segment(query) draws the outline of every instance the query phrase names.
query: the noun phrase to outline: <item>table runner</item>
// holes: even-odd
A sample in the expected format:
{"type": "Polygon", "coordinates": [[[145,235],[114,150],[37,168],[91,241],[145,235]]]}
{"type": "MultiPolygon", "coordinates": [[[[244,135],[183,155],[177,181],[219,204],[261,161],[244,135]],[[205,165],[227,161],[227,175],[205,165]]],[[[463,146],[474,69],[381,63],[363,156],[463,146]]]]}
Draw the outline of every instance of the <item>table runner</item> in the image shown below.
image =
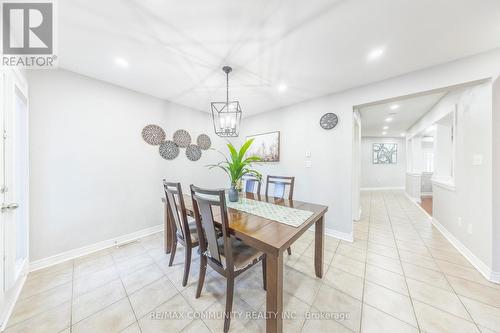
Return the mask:
{"type": "Polygon", "coordinates": [[[314,214],[313,212],[274,204],[240,197],[238,202],[231,202],[226,200],[227,207],[239,210],[251,214],[255,215],[289,225],[294,227],[298,227],[314,214]]]}

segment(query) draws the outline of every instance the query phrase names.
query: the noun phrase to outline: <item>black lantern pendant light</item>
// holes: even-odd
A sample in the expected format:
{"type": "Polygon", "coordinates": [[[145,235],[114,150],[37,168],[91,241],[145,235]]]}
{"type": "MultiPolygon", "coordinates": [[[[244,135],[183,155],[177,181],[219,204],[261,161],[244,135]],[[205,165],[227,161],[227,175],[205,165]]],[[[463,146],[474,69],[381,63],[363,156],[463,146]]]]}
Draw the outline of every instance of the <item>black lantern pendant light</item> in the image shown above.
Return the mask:
{"type": "Polygon", "coordinates": [[[226,102],[212,102],[211,106],[214,128],[216,134],[221,137],[238,137],[242,113],[239,101],[229,101],[229,74],[232,70],[232,68],[228,66],[224,66],[222,69],[226,75],[226,102]]]}

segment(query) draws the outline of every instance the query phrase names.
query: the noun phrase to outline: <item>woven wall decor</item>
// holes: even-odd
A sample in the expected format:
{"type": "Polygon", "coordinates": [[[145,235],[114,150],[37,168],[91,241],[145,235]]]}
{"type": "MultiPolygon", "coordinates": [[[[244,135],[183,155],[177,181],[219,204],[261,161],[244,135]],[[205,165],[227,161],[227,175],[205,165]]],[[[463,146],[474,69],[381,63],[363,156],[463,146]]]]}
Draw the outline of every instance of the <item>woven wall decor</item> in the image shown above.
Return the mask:
{"type": "Polygon", "coordinates": [[[169,140],[168,140],[164,142],[159,146],[159,152],[160,156],[164,158],[164,159],[171,160],[175,159],[179,154],[179,147],[173,141],[169,140]]]}
{"type": "Polygon", "coordinates": [[[188,159],[192,161],[196,161],[200,159],[202,154],[202,152],[199,146],[192,144],[191,144],[186,147],[186,155],[188,159]]]}
{"type": "Polygon", "coordinates": [[[165,141],[166,137],[165,131],[159,126],[157,125],[151,124],[146,126],[145,126],[142,131],[142,136],[145,142],[146,142],[151,145],[159,145],[165,141]]]}
{"type": "Polygon", "coordinates": [[[184,148],[188,147],[191,143],[191,137],[189,133],[186,130],[180,129],[176,131],[173,136],[173,140],[179,147],[184,148]]]}
{"type": "Polygon", "coordinates": [[[197,144],[201,149],[206,150],[210,148],[211,146],[211,140],[209,136],[205,134],[200,134],[197,138],[197,144]]]}

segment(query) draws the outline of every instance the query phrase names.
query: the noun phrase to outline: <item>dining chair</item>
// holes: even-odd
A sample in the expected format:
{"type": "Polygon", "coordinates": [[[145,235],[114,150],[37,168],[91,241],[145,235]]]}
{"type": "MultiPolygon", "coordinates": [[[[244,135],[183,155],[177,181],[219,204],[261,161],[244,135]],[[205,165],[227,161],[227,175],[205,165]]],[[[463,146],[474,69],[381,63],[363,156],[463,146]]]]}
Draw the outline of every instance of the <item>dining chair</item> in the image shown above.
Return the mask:
{"type": "Polygon", "coordinates": [[[245,183],[245,192],[249,193],[253,193],[260,194],[261,188],[261,180],[257,178],[254,176],[248,175],[246,175],[242,177],[242,179],[245,183]]]}
{"type": "Polygon", "coordinates": [[[190,269],[192,249],[200,244],[195,219],[187,215],[180,183],[170,182],[163,181],[164,189],[168,205],[168,214],[170,214],[170,221],[174,222],[171,226],[173,230],[169,266],[172,266],[175,257],[177,244],[179,242],[184,246],[185,250],[184,274],[183,277],[182,285],[186,287],[190,269]]]}
{"type": "Polygon", "coordinates": [[[285,197],[286,188],[289,187],[288,195],[288,199],[293,201],[293,197],[294,185],[295,177],[276,176],[272,176],[268,175],[266,182],[266,188],[265,195],[269,197],[269,192],[270,184],[274,185],[273,186],[273,191],[272,196],[278,198],[284,199],[285,197]]]}
{"type": "MultiPolygon", "coordinates": [[[[289,187],[288,194],[288,200],[293,200],[293,194],[295,177],[277,176],[272,176],[268,175],[266,181],[266,189],[265,194],[267,198],[269,195],[269,188],[271,183],[273,186],[273,191],[272,196],[278,198],[285,198],[286,187],[289,187]]],[[[288,254],[291,255],[291,248],[286,249],[288,254]]]]}
{"type": "Polygon", "coordinates": [[[227,209],[225,199],[225,194],[224,190],[210,190],[204,189],[191,185],[191,194],[193,203],[193,207],[199,238],[200,248],[200,267],[198,284],[196,294],[196,298],[200,298],[204,282],[206,272],[207,264],[218,273],[225,277],[227,281],[226,294],[226,301],[224,317],[224,332],[228,332],[230,324],[233,300],[235,278],[262,260],[263,280],[264,289],[266,289],[266,258],[264,253],[249,246],[234,236],[230,235],[227,209]],[[218,216],[222,231],[222,237],[217,237],[217,229],[214,220],[214,208],[218,216]]]}

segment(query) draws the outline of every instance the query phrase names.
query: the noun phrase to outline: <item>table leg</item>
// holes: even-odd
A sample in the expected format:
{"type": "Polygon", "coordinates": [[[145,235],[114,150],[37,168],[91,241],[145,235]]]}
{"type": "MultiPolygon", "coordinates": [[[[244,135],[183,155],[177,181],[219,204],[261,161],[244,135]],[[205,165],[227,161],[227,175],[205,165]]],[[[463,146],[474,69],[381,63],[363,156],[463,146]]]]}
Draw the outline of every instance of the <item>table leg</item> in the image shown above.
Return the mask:
{"type": "Polygon", "coordinates": [[[276,256],[268,254],[266,256],[266,275],[267,273],[266,284],[267,289],[266,296],[266,333],[283,333],[283,327],[282,315],[283,309],[283,253],[281,252],[276,256]]]}
{"type": "Polygon", "coordinates": [[[324,236],[325,232],[324,227],[324,217],[322,216],[319,220],[315,222],[315,273],[318,278],[322,278],[323,274],[323,269],[324,263],[323,265],[324,249],[324,236]]]}
{"type": "Polygon", "coordinates": [[[164,204],[164,249],[166,254],[169,254],[171,249],[172,239],[172,230],[169,212],[168,207],[166,201],[164,204]]]}

